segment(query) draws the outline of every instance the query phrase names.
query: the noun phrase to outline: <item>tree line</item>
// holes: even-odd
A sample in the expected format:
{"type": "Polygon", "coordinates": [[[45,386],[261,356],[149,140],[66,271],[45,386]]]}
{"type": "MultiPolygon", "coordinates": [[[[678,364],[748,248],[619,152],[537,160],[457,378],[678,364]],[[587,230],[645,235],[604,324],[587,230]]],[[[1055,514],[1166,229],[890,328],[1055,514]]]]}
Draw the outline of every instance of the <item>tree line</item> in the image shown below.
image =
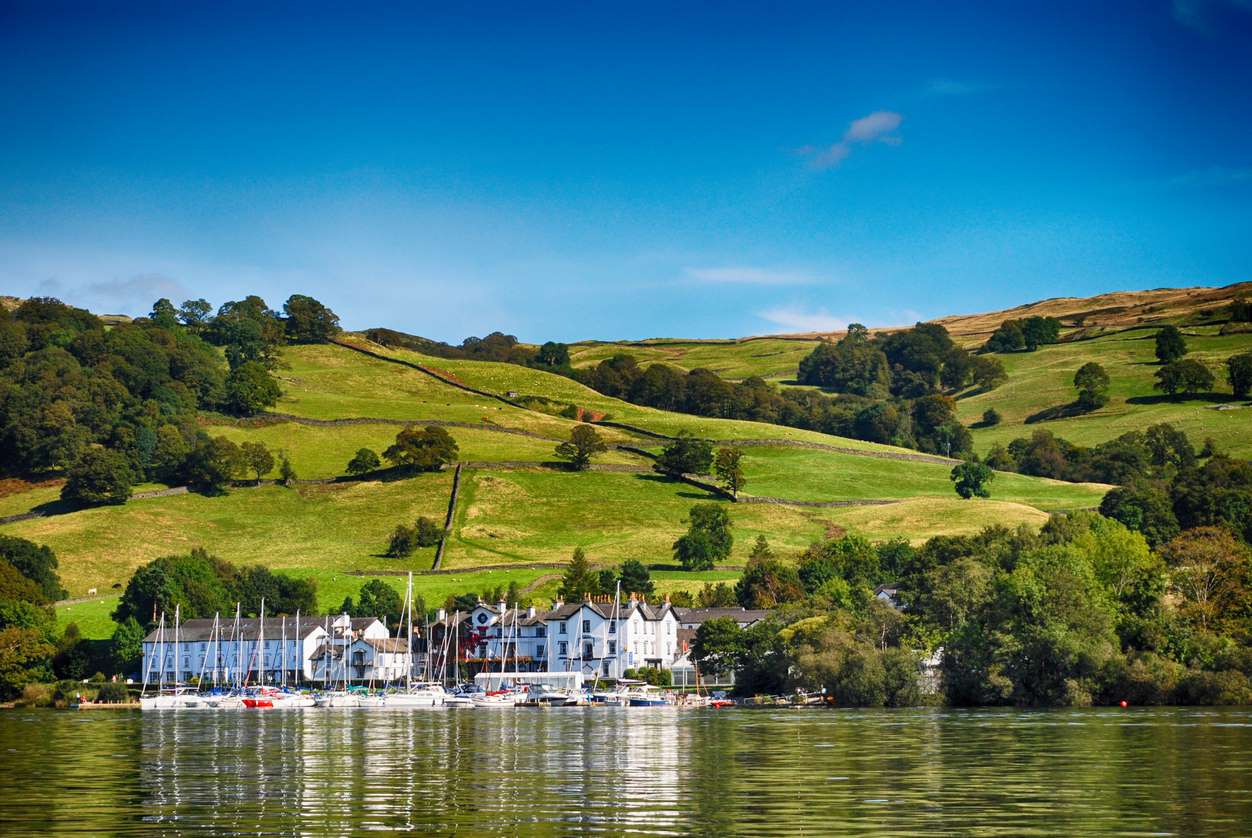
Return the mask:
{"type": "Polygon", "coordinates": [[[64,498],[74,504],[125,501],[131,485],[148,480],[197,484],[207,482],[204,474],[228,461],[243,462],[221,440],[212,440],[196,423],[197,410],[209,410],[247,417],[275,404],[282,391],[272,373],[279,363],[278,348],[287,343],[328,341],[338,330],[338,317],[310,296],[292,295],[278,314],[256,296],[224,303],[215,314],[205,300],[189,300],[177,309],[168,299],[157,300],[149,316],[109,327],[95,315],[51,298],[31,298],[0,314],[0,472],[26,476],[62,471],[72,477],[64,498]]]}
{"type": "Polygon", "coordinates": [[[1201,526],[1183,531],[1153,549],[1142,535],[1111,518],[1087,512],[1053,516],[1040,532],[991,526],[975,536],[934,537],[917,549],[902,541],[875,545],[853,535],[814,544],[792,562],[779,561],[760,543],[736,588],[740,605],[775,608],[773,617],[742,630],[732,618],[706,622],[698,631],[692,654],[705,671],[736,671],[738,691],[748,694],[824,689],[836,703],[861,706],[897,706],[920,703],[919,664],[932,651],[941,650],[937,684],[945,701],[954,705],[1031,705],[1247,703],[1252,700],[1252,552],[1247,543],[1223,526],[1201,526]]]}

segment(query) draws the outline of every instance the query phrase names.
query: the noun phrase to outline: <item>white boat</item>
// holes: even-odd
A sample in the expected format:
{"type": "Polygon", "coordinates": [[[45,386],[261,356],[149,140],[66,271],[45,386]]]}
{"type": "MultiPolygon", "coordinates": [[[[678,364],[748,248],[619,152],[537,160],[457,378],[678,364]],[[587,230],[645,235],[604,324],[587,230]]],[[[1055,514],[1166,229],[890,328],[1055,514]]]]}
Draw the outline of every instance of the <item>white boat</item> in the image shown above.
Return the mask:
{"type": "Polygon", "coordinates": [[[142,710],[177,710],[200,709],[214,709],[208,704],[206,697],[193,690],[182,688],[173,691],[140,698],[140,706],[142,710]]]}
{"type": "Polygon", "coordinates": [[[626,692],[629,707],[643,707],[666,706],[670,703],[665,695],[658,687],[644,684],[630,687],[626,692]]]}
{"type": "Polygon", "coordinates": [[[407,689],[382,694],[382,706],[391,707],[426,707],[443,706],[448,698],[447,693],[441,685],[431,682],[425,683],[415,683],[407,689]]]}
{"type": "Polygon", "coordinates": [[[341,690],[319,693],[314,699],[316,707],[340,708],[361,706],[360,696],[352,692],[341,690]]]}
{"type": "Polygon", "coordinates": [[[475,695],[471,700],[475,708],[513,708],[519,703],[526,700],[527,694],[525,690],[509,690],[495,693],[487,693],[480,695],[475,695]]]}

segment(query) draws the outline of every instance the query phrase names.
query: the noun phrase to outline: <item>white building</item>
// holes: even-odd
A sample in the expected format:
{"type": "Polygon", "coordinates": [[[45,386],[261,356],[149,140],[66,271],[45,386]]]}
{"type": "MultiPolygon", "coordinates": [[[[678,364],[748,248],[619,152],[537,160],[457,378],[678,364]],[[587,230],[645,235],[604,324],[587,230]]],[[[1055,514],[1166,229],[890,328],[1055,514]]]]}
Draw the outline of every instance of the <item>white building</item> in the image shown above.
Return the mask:
{"type": "MultiPolygon", "coordinates": [[[[365,680],[370,677],[376,655],[380,665],[390,671],[398,664],[396,658],[400,650],[372,645],[372,641],[386,641],[390,635],[384,624],[376,618],[350,618],[346,615],[328,616],[278,617],[255,618],[220,618],[215,632],[213,619],[192,619],[175,626],[167,622],[163,631],[157,628],[144,638],[141,676],[149,683],[184,683],[199,677],[202,683],[297,683],[323,680],[329,653],[338,661],[343,648],[348,646],[350,662],[359,647],[365,680]]],[[[330,671],[332,681],[343,676],[332,664],[330,671]]]]}
{"type": "MultiPolygon", "coordinates": [[[[669,668],[679,653],[678,618],[668,602],[656,605],[632,598],[615,608],[611,599],[573,603],[556,602],[551,610],[509,609],[503,602],[493,606],[483,603],[461,616],[462,660],[478,671],[500,668],[502,656],[506,670],[541,672],[580,672],[584,675],[618,677],[628,669],[644,667],[669,668]]],[[[456,619],[443,617],[437,625],[449,629],[456,619]]]]}

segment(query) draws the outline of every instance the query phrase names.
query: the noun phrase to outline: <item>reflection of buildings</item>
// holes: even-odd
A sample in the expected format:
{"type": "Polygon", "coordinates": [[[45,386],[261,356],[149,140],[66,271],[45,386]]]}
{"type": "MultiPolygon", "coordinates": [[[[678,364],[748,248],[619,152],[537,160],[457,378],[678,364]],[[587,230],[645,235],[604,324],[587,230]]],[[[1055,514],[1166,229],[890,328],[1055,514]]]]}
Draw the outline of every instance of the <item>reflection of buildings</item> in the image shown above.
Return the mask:
{"type": "Polygon", "coordinates": [[[630,668],[649,667],[669,668],[679,654],[677,614],[668,602],[657,605],[633,597],[615,607],[611,599],[586,600],[580,603],[557,602],[551,610],[509,609],[504,602],[493,605],[481,603],[467,613],[452,616],[442,613],[433,628],[434,647],[440,649],[444,632],[458,628],[461,661],[472,673],[500,667],[502,660],[509,671],[580,671],[586,675],[619,676],[630,668]]]}
{"type": "Polygon", "coordinates": [[[220,620],[215,631],[213,619],[192,619],[179,624],[176,644],[173,626],[151,632],[143,641],[143,670],[147,682],[186,682],[197,676],[207,683],[228,682],[298,683],[303,681],[352,680],[403,678],[411,657],[402,640],[390,640],[387,628],[377,618],[352,618],[342,615],[303,618],[297,623],[293,617],[272,617],[261,619],[220,620]]]}

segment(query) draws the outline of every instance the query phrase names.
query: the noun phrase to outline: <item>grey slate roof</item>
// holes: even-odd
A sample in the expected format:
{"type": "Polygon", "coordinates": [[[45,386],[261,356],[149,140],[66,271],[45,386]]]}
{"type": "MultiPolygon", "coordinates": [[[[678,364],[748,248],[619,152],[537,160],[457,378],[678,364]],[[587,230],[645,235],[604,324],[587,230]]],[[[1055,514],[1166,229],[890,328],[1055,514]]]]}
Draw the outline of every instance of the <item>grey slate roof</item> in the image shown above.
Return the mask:
{"type": "MultiPolygon", "coordinates": [[[[183,620],[178,628],[180,642],[207,642],[212,636],[213,619],[196,619],[183,620]]],[[[265,637],[269,640],[276,640],[281,637],[284,618],[288,640],[297,639],[295,616],[271,617],[267,616],[264,621],[265,637]]],[[[324,628],[328,621],[333,622],[343,615],[302,615],[300,621],[300,639],[307,638],[316,628],[324,628]]],[[[261,622],[259,618],[240,618],[238,638],[251,641],[258,638],[261,622]]],[[[235,618],[223,616],[219,622],[223,641],[229,641],[235,628],[235,618]]],[[[377,621],[375,617],[353,617],[350,621],[352,630],[356,632],[364,630],[377,621]]],[[[174,643],[174,625],[166,617],[165,642],[174,643]]],[[[149,644],[157,641],[158,629],[153,629],[143,640],[149,644]]]]}
{"type": "Polygon", "coordinates": [[[735,608],[676,608],[676,615],[680,623],[688,623],[701,624],[712,619],[726,617],[733,619],[742,624],[750,624],[770,617],[773,611],[764,609],[753,609],[735,608]]]}

